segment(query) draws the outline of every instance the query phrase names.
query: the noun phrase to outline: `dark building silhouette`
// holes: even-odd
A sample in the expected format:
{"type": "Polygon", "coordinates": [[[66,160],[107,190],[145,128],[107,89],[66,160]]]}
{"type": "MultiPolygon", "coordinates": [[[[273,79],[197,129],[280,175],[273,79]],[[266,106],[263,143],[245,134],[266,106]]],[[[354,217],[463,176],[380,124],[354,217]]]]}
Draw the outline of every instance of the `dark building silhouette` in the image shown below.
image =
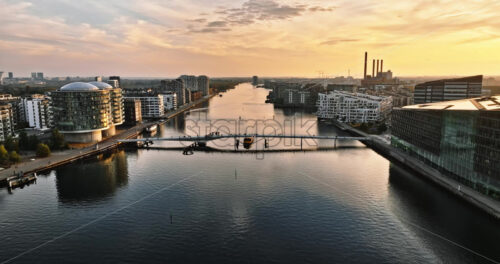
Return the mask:
{"type": "Polygon", "coordinates": [[[482,84],[483,76],[480,75],[462,78],[446,79],[427,82],[416,85],[414,92],[414,100],[415,104],[419,104],[437,102],[470,98],[480,97],[482,92],[482,84]]]}

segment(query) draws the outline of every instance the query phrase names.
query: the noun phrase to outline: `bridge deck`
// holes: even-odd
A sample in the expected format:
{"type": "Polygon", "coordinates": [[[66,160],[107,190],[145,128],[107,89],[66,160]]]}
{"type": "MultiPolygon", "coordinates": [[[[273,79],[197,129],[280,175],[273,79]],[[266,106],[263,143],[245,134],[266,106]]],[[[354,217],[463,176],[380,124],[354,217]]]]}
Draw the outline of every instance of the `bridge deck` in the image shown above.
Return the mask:
{"type": "Polygon", "coordinates": [[[148,138],[142,138],[121,140],[118,141],[123,143],[134,142],[140,142],[163,141],[184,141],[199,142],[203,142],[221,139],[234,138],[243,138],[247,137],[264,138],[270,139],[273,138],[282,138],[305,139],[316,139],[339,140],[371,140],[371,138],[367,137],[338,136],[325,136],[303,135],[270,135],[248,134],[229,134],[227,135],[218,135],[196,136],[165,137],[163,138],[158,137],[148,138]]]}

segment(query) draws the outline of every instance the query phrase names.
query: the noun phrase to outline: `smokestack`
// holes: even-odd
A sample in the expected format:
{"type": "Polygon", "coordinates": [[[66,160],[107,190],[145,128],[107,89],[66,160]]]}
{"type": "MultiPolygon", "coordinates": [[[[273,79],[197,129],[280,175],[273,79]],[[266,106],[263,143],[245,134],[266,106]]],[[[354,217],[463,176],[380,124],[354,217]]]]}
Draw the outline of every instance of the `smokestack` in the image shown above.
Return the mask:
{"type": "Polygon", "coordinates": [[[365,52],[364,67],[364,79],[366,79],[367,71],[367,52],[365,52]]]}
{"type": "Polygon", "coordinates": [[[383,72],[383,60],[382,58],[381,63],[380,72],[383,72]]]}
{"type": "Polygon", "coordinates": [[[380,60],[377,59],[376,68],[376,72],[378,76],[379,70],[379,64],[380,60]]]}
{"type": "Polygon", "coordinates": [[[375,75],[375,59],[373,59],[372,72],[372,79],[375,75]]]}

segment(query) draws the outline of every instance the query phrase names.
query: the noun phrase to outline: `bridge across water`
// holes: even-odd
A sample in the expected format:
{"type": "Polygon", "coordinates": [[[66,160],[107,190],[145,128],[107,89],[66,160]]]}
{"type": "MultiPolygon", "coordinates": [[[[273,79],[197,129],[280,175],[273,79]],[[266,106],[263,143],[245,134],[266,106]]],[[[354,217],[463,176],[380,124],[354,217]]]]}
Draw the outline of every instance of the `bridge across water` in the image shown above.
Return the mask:
{"type": "Polygon", "coordinates": [[[125,143],[143,142],[146,143],[157,141],[178,141],[201,142],[205,142],[215,140],[231,138],[237,139],[244,138],[262,138],[266,139],[279,138],[302,139],[300,140],[307,139],[335,140],[353,140],[366,141],[372,139],[369,137],[339,136],[327,136],[305,135],[278,135],[244,134],[217,134],[213,133],[205,136],[189,136],[167,137],[156,137],[144,138],[130,139],[118,140],[118,142],[125,143]]]}

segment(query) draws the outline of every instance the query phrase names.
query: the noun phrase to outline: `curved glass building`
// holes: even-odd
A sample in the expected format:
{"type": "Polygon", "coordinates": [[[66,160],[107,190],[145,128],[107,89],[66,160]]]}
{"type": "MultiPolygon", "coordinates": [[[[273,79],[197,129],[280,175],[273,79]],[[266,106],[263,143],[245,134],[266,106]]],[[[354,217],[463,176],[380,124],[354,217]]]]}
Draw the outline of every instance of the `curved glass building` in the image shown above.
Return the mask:
{"type": "Polygon", "coordinates": [[[54,125],[65,135],[65,139],[69,142],[80,143],[87,143],[98,142],[104,137],[110,136],[115,134],[115,125],[123,124],[123,105],[121,95],[121,91],[116,91],[109,85],[105,83],[99,82],[86,83],[82,82],[74,82],[63,86],[58,90],[51,93],[54,121],[54,125]]]}

